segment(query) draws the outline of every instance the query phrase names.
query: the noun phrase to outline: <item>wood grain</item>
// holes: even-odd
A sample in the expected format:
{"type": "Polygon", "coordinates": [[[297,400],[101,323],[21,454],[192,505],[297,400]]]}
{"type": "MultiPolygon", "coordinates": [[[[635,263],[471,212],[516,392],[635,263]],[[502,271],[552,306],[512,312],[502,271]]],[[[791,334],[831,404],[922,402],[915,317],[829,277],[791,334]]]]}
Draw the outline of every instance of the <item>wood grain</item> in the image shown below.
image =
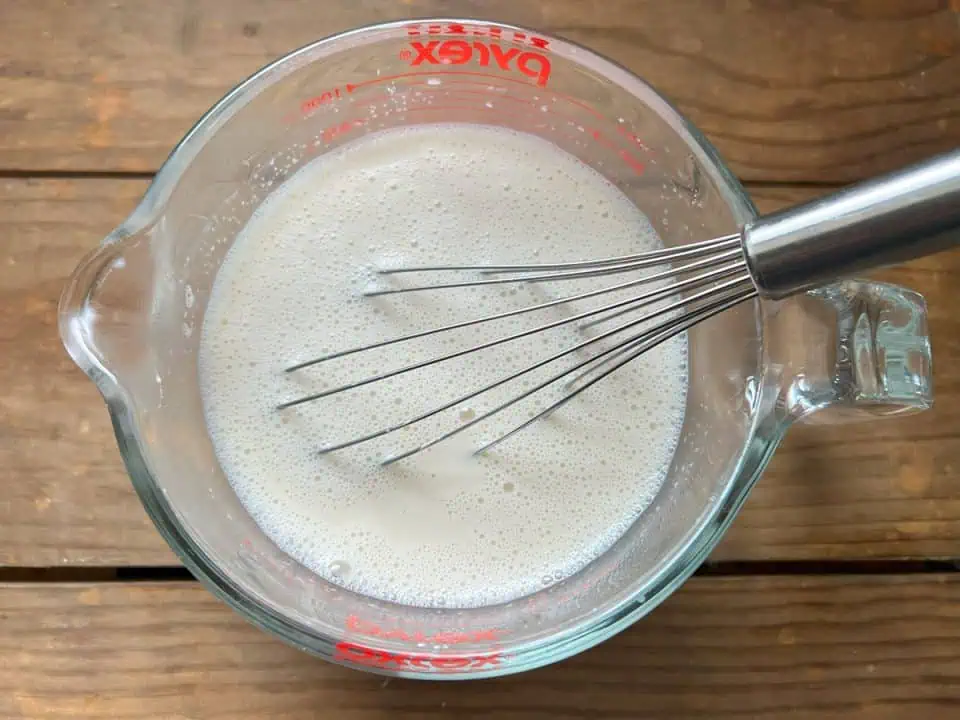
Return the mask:
{"type": "Polygon", "coordinates": [[[146,517],[123,469],[103,402],[92,383],[75,366],[62,347],[57,330],[57,303],[67,277],[81,258],[127,215],[147,187],[144,181],[64,180],[0,180],[0,312],[0,477],[4,490],[0,503],[0,564],[51,566],[70,564],[167,564],[176,562],[146,517]]]}
{"type": "Polygon", "coordinates": [[[960,575],[921,576],[738,578],[696,578],[636,626],[596,648],[551,667],[503,679],[455,684],[392,680],[334,666],[293,650],[246,624],[194,583],[0,586],[0,714],[5,718],[87,718],[294,719],[379,720],[387,718],[454,718],[513,720],[749,718],[753,720],[948,720],[960,712],[960,575]]]}
{"type": "MultiPolygon", "coordinates": [[[[146,187],[144,180],[0,180],[0,319],[0,469],[0,564],[19,566],[102,565],[163,565],[177,562],[145,516],[122,467],[105,409],[92,384],[72,365],[57,339],[56,302],[74,264],[126,215],[146,187]]],[[[928,298],[935,357],[936,408],[922,415],[840,428],[797,427],[790,434],[713,559],[725,560],[834,559],[953,557],[960,546],[960,321],[955,309],[955,289],[960,283],[960,251],[885,272],[885,277],[921,290],[928,298]]],[[[756,187],[752,191],[763,212],[810,197],[816,190],[756,187]]]]}
{"type": "MultiPolygon", "coordinates": [[[[953,251],[873,274],[875,278],[917,289],[926,296],[934,361],[935,409],[912,417],[837,427],[793,427],[713,559],[733,560],[746,559],[858,559],[904,557],[956,557],[960,532],[960,355],[960,320],[954,299],[960,278],[960,251],[953,251]]],[[[752,193],[762,213],[799,200],[802,194],[791,188],[752,188],[752,193]]]]}
{"type": "Polygon", "coordinates": [[[371,0],[317,4],[314,0],[189,0],[161,3],[144,0],[4,0],[0,25],[0,170],[154,170],[193,122],[229,88],[257,68],[296,47],[334,32],[371,22],[434,15],[478,17],[528,25],[577,40],[625,64],[664,92],[715,142],[738,174],[749,180],[839,182],[872,174],[957,145],[960,140],[960,6],[947,0],[817,0],[591,0],[371,0]]]}

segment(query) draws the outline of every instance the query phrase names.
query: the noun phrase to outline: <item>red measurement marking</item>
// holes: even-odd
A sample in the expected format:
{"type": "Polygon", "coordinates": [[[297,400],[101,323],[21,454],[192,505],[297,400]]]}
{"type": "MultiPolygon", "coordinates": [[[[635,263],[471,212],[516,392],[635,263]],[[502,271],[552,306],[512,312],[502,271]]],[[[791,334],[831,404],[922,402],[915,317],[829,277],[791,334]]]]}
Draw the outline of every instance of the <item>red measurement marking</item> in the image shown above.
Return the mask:
{"type": "MultiPolygon", "coordinates": [[[[422,101],[423,104],[410,104],[403,111],[407,113],[435,110],[446,111],[463,111],[471,113],[485,112],[494,112],[506,117],[542,121],[528,124],[537,131],[545,129],[550,125],[545,120],[560,120],[565,122],[567,126],[576,127],[577,123],[574,119],[552,110],[549,116],[540,110],[537,103],[513,96],[502,94],[491,95],[490,91],[470,90],[444,87],[440,88],[429,87],[425,82],[413,82],[409,85],[419,87],[416,95],[411,98],[411,102],[422,101]],[[504,112],[493,103],[490,108],[486,104],[454,105],[447,103],[434,105],[426,103],[426,97],[438,97],[446,100],[459,101],[468,101],[477,96],[498,100],[507,100],[523,107],[526,113],[504,112]]],[[[364,98],[369,107],[376,107],[376,101],[386,101],[394,96],[384,93],[364,98]]],[[[324,144],[317,139],[311,146],[310,155],[316,155],[324,144]]],[[[562,134],[558,133],[558,137],[564,137],[575,142],[577,138],[574,134],[562,134]]],[[[473,83],[462,81],[448,81],[446,85],[461,84],[468,85],[473,83]]],[[[601,144],[613,147],[609,140],[604,139],[601,144]]]]}
{"type": "MultiPolygon", "coordinates": [[[[625,149],[618,147],[598,129],[584,127],[584,133],[611,150],[638,175],[645,173],[645,164],[625,149]]],[[[472,113],[490,111],[496,111],[496,109],[473,105],[453,105],[449,104],[437,105],[430,105],[409,106],[405,112],[444,112],[461,111],[472,113]]],[[[512,116],[516,118],[535,118],[539,120],[547,119],[545,115],[530,113],[513,113],[512,116]]],[[[542,122],[533,126],[538,129],[546,128],[546,123],[542,122]]],[[[566,119],[567,124],[572,126],[576,124],[574,120],[566,119]]],[[[576,135],[563,135],[568,139],[576,139],[576,135]]],[[[449,98],[456,101],[456,96],[449,98]]]]}
{"type": "MultiPolygon", "coordinates": [[[[404,79],[409,80],[404,86],[420,86],[422,94],[449,95],[451,99],[457,99],[451,92],[488,96],[491,100],[504,99],[536,109],[537,103],[512,96],[488,91],[449,90],[446,85],[484,85],[483,80],[514,83],[528,88],[533,87],[532,83],[507,76],[475,71],[457,70],[443,70],[439,69],[422,72],[411,72],[379,77],[334,89],[300,104],[304,114],[308,114],[321,105],[327,104],[367,86],[404,79]],[[421,78],[452,76],[459,79],[447,79],[443,87],[423,87],[428,84],[421,78]]],[[[599,143],[610,149],[639,175],[644,171],[645,165],[627,149],[621,148],[599,129],[592,126],[584,126],[583,131],[599,143]]],[[[578,107],[606,123],[608,119],[592,107],[578,99],[549,89],[550,95],[578,107]]],[[[468,107],[445,105],[407,107],[407,111],[438,111],[447,110],[470,111],[484,111],[492,109],[484,106],[468,107]]],[[[346,128],[344,123],[326,129],[321,133],[327,142],[344,133],[366,123],[356,120],[352,126],[346,128]]],[[[617,133],[646,153],[652,152],[648,146],[622,125],[617,125],[617,133]]],[[[552,120],[560,119],[572,126],[580,127],[578,122],[551,107],[548,114],[529,115],[543,121],[548,117],[552,120]]],[[[501,50],[498,56],[492,52],[487,58],[503,58],[509,63],[517,57],[501,50]]],[[[386,99],[390,96],[384,95],[371,98],[366,96],[365,101],[386,99]]],[[[547,127],[543,122],[533,126],[541,129],[547,127]]],[[[404,49],[409,59],[413,59],[414,54],[404,49]]],[[[294,122],[296,118],[288,117],[285,122],[294,122]]],[[[314,153],[320,149],[315,146],[314,153]]]]}
{"type": "MultiPolygon", "coordinates": [[[[412,72],[380,77],[358,83],[352,86],[356,89],[374,84],[408,78],[439,76],[477,77],[502,82],[510,82],[531,88],[531,84],[523,80],[503,75],[473,71],[461,70],[443,70],[437,69],[424,72],[412,72]]],[[[558,98],[571,103],[583,109],[606,123],[608,118],[589,105],[573,97],[553,90],[549,91],[558,98]]],[[[410,57],[414,57],[411,52],[410,57]]]]}
{"type": "Polygon", "coordinates": [[[428,635],[420,631],[408,632],[400,628],[384,628],[376,624],[363,620],[355,615],[351,615],[346,618],[345,628],[350,632],[384,639],[399,640],[405,642],[426,642],[450,644],[473,642],[495,642],[503,632],[496,629],[461,631],[444,631],[428,635]]]}
{"type": "Polygon", "coordinates": [[[463,65],[473,60],[481,67],[489,67],[492,58],[501,70],[508,72],[517,71],[526,76],[535,79],[537,86],[546,87],[552,70],[550,60],[542,53],[511,48],[505,50],[499,43],[476,40],[471,43],[461,40],[450,40],[442,41],[435,40],[427,42],[411,41],[410,46],[411,50],[401,50],[400,58],[415,67],[425,63],[429,65],[463,65]]]}
{"type": "Polygon", "coordinates": [[[301,112],[305,114],[310,112],[324,104],[329,103],[353,92],[359,86],[347,83],[343,88],[337,87],[321,94],[310,98],[301,103],[301,112]]]}
{"type": "MultiPolygon", "coordinates": [[[[627,151],[617,147],[599,128],[582,126],[575,119],[557,112],[556,110],[550,110],[549,115],[543,111],[538,115],[529,113],[526,117],[535,117],[539,119],[562,120],[571,126],[580,128],[597,142],[615,152],[638,174],[642,174],[646,166],[627,151]]],[[[464,95],[486,97],[497,101],[504,100],[538,110],[540,106],[536,102],[505,94],[493,94],[488,91],[478,90],[455,89],[443,91],[436,89],[425,89],[418,92],[435,92],[454,100],[461,99],[464,95]]],[[[442,107],[446,109],[453,109],[458,106],[413,106],[407,110],[417,110],[423,108],[442,107]]],[[[497,109],[485,106],[481,107],[472,107],[462,106],[466,110],[486,110],[497,109]]],[[[447,85],[458,84],[471,84],[455,81],[448,81],[447,85]]],[[[507,116],[524,117],[521,113],[511,113],[507,116]]],[[[576,137],[567,135],[568,139],[576,137]]],[[[541,122],[540,127],[545,126],[541,122]]]]}
{"type": "Polygon", "coordinates": [[[621,149],[618,154],[621,159],[638,175],[643,173],[645,169],[645,165],[637,159],[626,150],[621,149]]]}
{"type": "Polygon", "coordinates": [[[499,653],[479,655],[449,656],[436,656],[424,654],[401,653],[379,650],[344,641],[336,644],[334,660],[369,667],[384,669],[421,669],[436,672],[449,672],[468,669],[472,670],[489,666],[497,667],[505,657],[499,653]]]}
{"type": "MultiPolygon", "coordinates": [[[[530,100],[506,94],[496,93],[496,94],[483,90],[472,90],[456,88],[448,89],[426,88],[417,92],[435,94],[441,97],[459,98],[467,100],[476,97],[481,97],[486,98],[492,104],[496,101],[504,100],[534,108],[538,107],[536,103],[530,100]],[[465,98],[461,96],[469,96],[465,98]]],[[[555,117],[565,118],[560,115],[553,115],[555,117]]],[[[484,105],[484,109],[492,109],[485,105],[484,105]]]]}
{"type": "Polygon", "coordinates": [[[365,121],[360,119],[346,121],[326,128],[319,134],[324,143],[329,143],[340,136],[365,125],[365,121]]]}
{"type": "MultiPolygon", "coordinates": [[[[496,75],[489,73],[461,70],[442,70],[438,69],[425,72],[411,72],[379,77],[347,86],[351,92],[366,86],[403,79],[436,76],[452,76],[481,78],[503,82],[510,82],[530,87],[526,81],[502,75],[496,75]]],[[[608,118],[586,103],[574,97],[550,89],[550,91],[555,97],[570,103],[584,110],[604,122],[608,122],[608,118]]],[[[647,153],[654,152],[642,140],[622,125],[617,125],[617,132],[647,153]]],[[[414,57],[413,53],[408,50],[402,50],[401,57],[408,60],[414,57]]],[[[466,80],[453,80],[446,83],[459,82],[465,84],[472,81],[466,80]]],[[[293,122],[294,118],[288,116],[284,122],[293,122]]],[[[424,83],[415,81],[407,84],[415,84],[420,85],[424,83]]],[[[475,83],[480,84],[479,80],[475,83]]]]}
{"type": "Polygon", "coordinates": [[[621,125],[618,125],[617,128],[619,133],[631,141],[647,153],[651,152],[650,148],[636,135],[625,128],[621,125]]]}

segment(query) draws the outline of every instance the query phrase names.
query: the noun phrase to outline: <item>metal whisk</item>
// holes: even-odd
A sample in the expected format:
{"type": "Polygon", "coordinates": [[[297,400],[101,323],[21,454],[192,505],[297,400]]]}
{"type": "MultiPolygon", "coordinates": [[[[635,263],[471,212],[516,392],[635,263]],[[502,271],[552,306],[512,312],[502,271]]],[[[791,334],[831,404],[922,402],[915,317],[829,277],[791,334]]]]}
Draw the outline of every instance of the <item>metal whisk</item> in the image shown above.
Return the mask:
{"type": "Polygon", "coordinates": [[[408,420],[320,449],[328,453],[382,437],[420,422],[585,349],[599,346],[601,350],[450,430],[383,461],[385,465],[407,458],[478,424],[556,383],[563,383],[564,392],[560,398],[515,427],[480,446],[475,453],[483,453],[551,413],[642,354],[704,320],[752,298],[780,299],[861,271],[903,262],[960,244],[960,150],[848,188],[812,202],[757,219],[737,233],[679,247],[603,259],[549,264],[404,267],[381,270],[381,274],[452,272],[480,273],[482,278],[365,292],[369,296],[517,283],[546,283],[651,270],[641,277],[598,289],[342,350],[287,367],[288,373],[338,358],[437,334],[626,290],[637,290],[629,297],[509,335],[279,404],[281,410],[447,361],[571,323],[592,327],[627,315],[624,322],[408,420]]]}

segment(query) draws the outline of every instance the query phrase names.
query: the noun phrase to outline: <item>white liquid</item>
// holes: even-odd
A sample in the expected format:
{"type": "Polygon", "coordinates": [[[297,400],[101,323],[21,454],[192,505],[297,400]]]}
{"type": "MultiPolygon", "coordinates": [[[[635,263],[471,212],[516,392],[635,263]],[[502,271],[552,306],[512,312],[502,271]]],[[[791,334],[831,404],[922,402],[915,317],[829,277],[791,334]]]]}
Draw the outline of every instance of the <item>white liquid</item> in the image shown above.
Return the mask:
{"type": "Polygon", "coordinates": [[[602,176],[546,141],[524,134],[473,125],[436,125],[371,135],[312,162],[266,200],[237,239],[218,274],[204,322],[199,371],[207,421],[222,468],[248,512],[279,547],[320,576],[361,593],[411,605],[468,607],[503,602],[535,591],[579,570],[609,547],[650,503],[662,482],[678,440],[686,393],[686,340],[681,335],[598,382],[548,418],[534,424],[485,455],[469,458],[469,451],[526,419],[565,392],[562,381],[436,447],[384,468],[378,462],[464,423],[588,356],[582,351],[405,430],[327,455],[317,453],[322,447],[401,422],[638,316],[632,314],[586,331],[569,325],[280,412],[277,403],[550,322],[638,293],[637,288],[338,359],[287,375],[283,368],[325,353],[626,282],[633,274],[561,282],[433,291],[371,298],[360,295],[366,288],[477,278],[472,273],[377,276],[373,268],[403,265],[556,262],[615,256],[659,247],[645,215],[602,176]]]}

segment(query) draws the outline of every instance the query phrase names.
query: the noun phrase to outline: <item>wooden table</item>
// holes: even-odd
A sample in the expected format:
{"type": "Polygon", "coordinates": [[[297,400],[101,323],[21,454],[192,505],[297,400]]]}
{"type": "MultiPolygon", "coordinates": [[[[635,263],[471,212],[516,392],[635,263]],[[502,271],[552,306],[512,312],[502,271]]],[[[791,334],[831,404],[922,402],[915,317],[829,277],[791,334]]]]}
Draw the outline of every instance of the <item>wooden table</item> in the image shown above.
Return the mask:
{"type": "Polygon", "coordinates": [[[938,406],[922,416],[843,428],[799,428],[792,433],[708,567],[648,618],[609,642],[572,660],[518,677],[461,685],[388,681],[313,660],[254,630],[191,581],[145,517],[121,466],[103,403],[60,348],[55,321],[57,297],[71,268],[132,208],[171,146],[212,102],[248,73],[291,48],[332,32],[372,21],[435,14],[485,17],[531,25],[586,43],[625,64],[660,87],[709,135],[766,211],[960,143],[960,4],[953,0],[633,0],[302,0],[183,0],[163,3],[144,0],[3,0],[0,4],[0,611],[0,716],[15,718],[429,718],[960,718],[960,369],[960,252],[949,253],[882,274],[928,296],[938,406]]]}

